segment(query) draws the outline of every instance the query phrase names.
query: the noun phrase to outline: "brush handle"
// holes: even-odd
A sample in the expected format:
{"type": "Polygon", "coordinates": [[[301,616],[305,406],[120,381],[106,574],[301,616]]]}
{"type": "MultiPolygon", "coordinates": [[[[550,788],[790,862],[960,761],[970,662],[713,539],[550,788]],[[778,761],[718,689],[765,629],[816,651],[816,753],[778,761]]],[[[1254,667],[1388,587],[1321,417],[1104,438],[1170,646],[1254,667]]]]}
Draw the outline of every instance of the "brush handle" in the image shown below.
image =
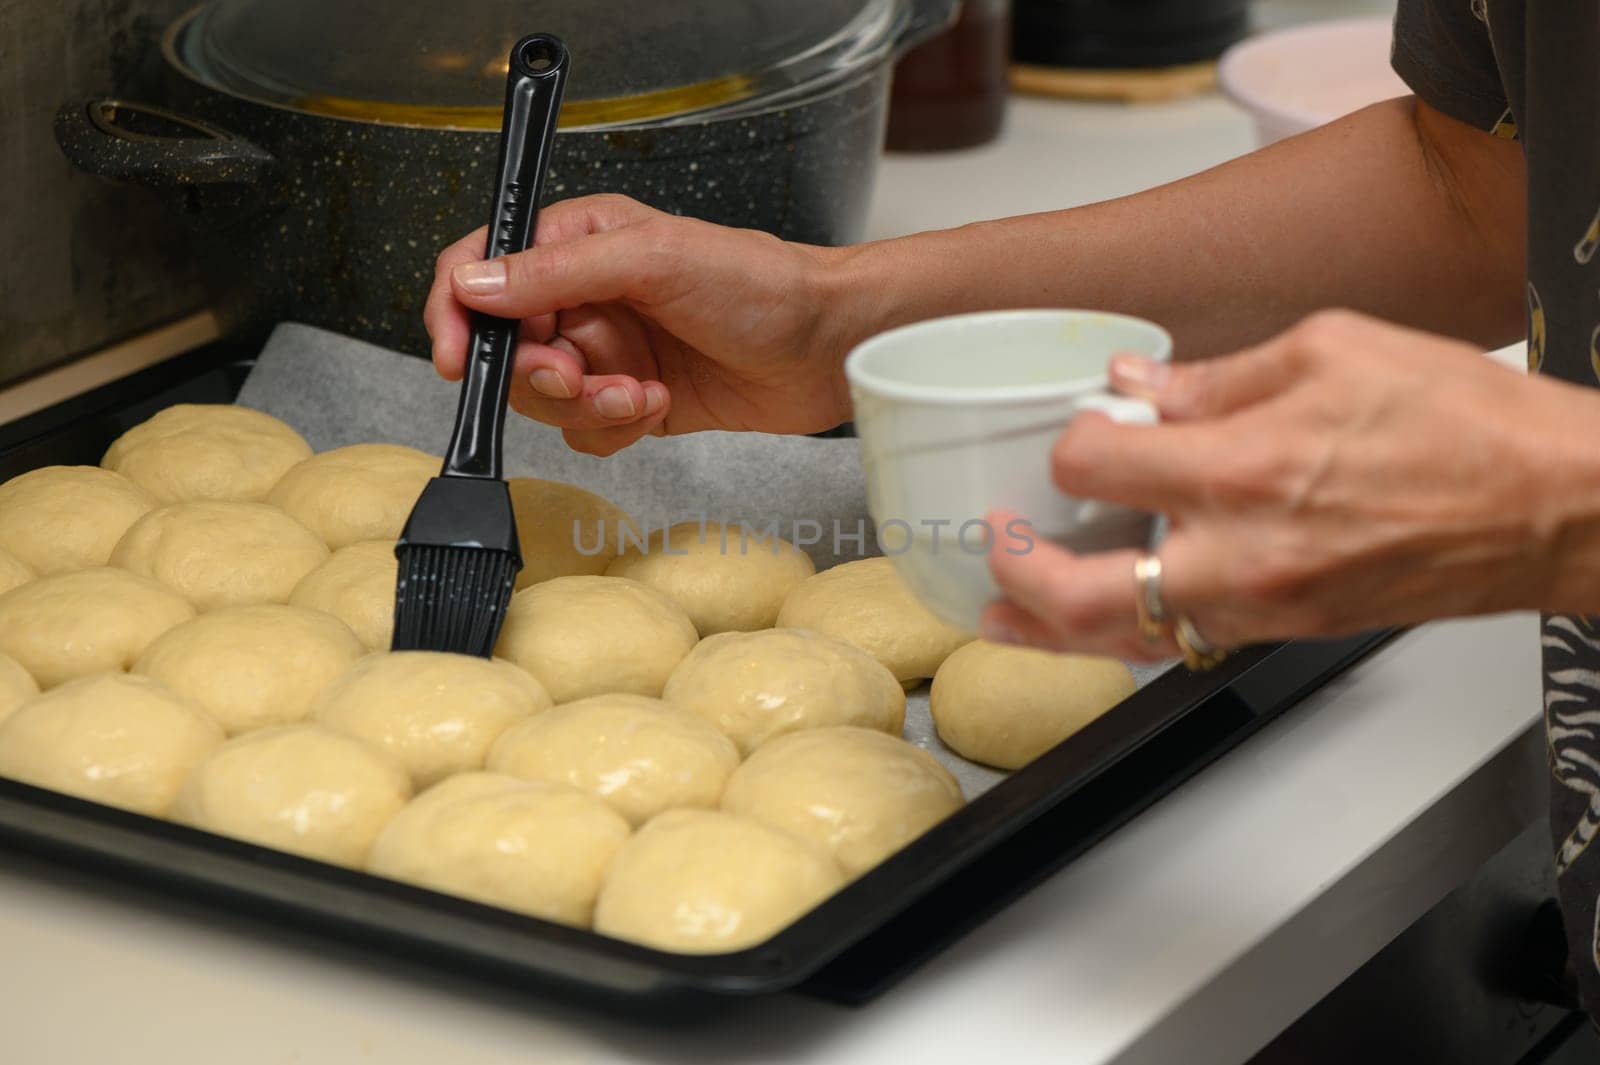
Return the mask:
{"type": "MultiPolygon", "coordinates": [[[[510,52],[505,104],[496,185],[489,218],[486,260],[523,251],[531,244],[568,70],[568,50],[557,37],[536,33],[520,40],[510,52]]],[[[520,322],[473,312],[467,362],[454,433],[444,460],[443,475],[498,479],[502,477],[502,441],[513,358],[520,322]]]]}

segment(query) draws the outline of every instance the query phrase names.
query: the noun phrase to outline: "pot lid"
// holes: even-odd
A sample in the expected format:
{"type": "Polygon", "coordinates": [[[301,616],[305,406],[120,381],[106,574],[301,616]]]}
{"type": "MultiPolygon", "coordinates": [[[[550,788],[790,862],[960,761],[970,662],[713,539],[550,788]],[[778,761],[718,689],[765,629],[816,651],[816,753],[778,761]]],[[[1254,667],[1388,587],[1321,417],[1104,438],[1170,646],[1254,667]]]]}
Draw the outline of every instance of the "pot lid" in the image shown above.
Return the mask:
{"type": "Polygon", "coordinates": [[[563,127],[648,123],[773,96],[877,60],[892,47],[907,18],[904,0],[405,0],[214,0],[174,25],[167,38],[168,57],[202,84],[258,102],[349,118],[406,125],[499,128],[508,54],[515,41],[530,32],[548,32],[563,38],[574,55],[561,123],[563,127]]]}

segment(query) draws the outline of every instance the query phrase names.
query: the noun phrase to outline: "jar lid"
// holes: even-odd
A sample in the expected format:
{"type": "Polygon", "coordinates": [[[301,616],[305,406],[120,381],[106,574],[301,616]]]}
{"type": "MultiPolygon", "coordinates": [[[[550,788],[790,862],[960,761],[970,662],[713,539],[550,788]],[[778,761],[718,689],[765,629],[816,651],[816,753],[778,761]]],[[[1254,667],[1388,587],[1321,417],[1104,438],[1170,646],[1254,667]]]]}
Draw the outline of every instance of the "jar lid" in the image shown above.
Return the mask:
{"type": "Polygon", "coordinates": [[[467,0],[214,0],[178,22],[167,35],[167,56],[194,79],[218,90],[266,104],[366,121],[434,127],[499,128],[509,48],[528,32],[547,32],[563,38],[574,56],[562,116],[563,128],[647,124],[766,98],[876,62],[893,46],[908,17],[907,0],[467,0]]]}

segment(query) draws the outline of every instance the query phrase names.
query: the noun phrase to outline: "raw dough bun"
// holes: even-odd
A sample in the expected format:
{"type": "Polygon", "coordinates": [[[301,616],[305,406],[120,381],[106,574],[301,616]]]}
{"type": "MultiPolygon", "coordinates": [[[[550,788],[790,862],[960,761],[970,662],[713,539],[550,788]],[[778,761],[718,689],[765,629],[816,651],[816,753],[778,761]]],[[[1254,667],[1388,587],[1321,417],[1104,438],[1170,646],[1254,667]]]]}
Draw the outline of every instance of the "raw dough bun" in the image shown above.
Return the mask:
{"type": "Polygon", "coordinates": [[[330,548],[337,549],[362,540],[386,540],[392,543],[398,538],[412,508],[427,482],[440,473],[441,460],[416,449],[393,444],[357,444],[318,454],[289,470],[268,494],[267,501],[281,507],[321,537],[330,548]]]}
{"type": "Polygon", "coordinates": [[[626,821],[599,799],[569,786],[520,780],[503,774],[475,772],[449,778],[417,797],[392,819],[373,846],[368,872],[586,929],[590,925],[594,903],[608,867],[631,831],[626,821]]]}
{"type": "Polygon", "coordinates": [[[343,620],[370,650],[388,650],[392,642],[398,572],[395,544],[391,541],[362,541],[338,549],[328,560],[300,580],[289,597],[290,604],[325,611],[343,620]]]}
{"type": "Polygon", "coordinates": [[[633,580],[600,576],[574,576],[551,579],[514,594],[495,653],[524,668],[542,682],[557,704],[608,692],[624,692],[659,697],[671,673],[696,642],[698,633],[684,612],[667,597],[633,580]]]}
{"type": "Polygon", "coordinates": [[[150,679],[119,674],[103,674],[82,678],[34,698],[0,722],[0,775],[107,804],[155,816],[166,814],[190,770],[225,739],[223,729],[191,701],[150,679]]]}
{"type": "Polygon", "coordinates": [[[114,546],[131,524],[158,505],[148,493],[119,473],[91,466],[52,466],[30,471],[0,485],[0,546],[41,576],[107,564],[114,546]]]}
{"type": "Polygon", "coordinates": [[[595,909],[595,929],[604,934],[680,953],[718,953],[732,951],[762,942],[837,891],[845,880],[835,863],[813,844],[753,821],[721,812],[673,809],[651,820],[625,844],[615,858],[595,909]]]}
{"type": "Polygon", "coordinates": [[[518,589],[560,576],[601,575],[616,556],[622,529],[627,529],[635,541],[639,538],[633,522],[624,510],[604,498],[570,484],[534,478],[510,478],[508,483],[524,565],[515,582],[518,589]]]}
{"type": "Polygon", "coordinates": [[[117,568],[101,567],[43,577],[0,597],[0,651],[16,659],[45,690],[72,679],[96,673],[127,670],[153,640],[172,627],[195,617],[195,610],[178,593],[153,580],[117,568]]]}
{"type": "Polygon", "coordinates": [[[8,655],[0,654],[0,721],[4,720],[23,703],[40,692],[38,684],[23,666],[8,655]]]}
{"type": "Polygon", "coordinates": [[[172,811],[175,818],[201,829],[336,864],[360,867],[381,829],[412,795],[405,771],[384,753],[357,739],[317,725],[298,724],[260,730],[230,739],[204,759],[189,776],[172,811]]]}
{"type": "Polygon", "coordinates": [[[33,569],[9,551],[0,547],[0,595],[34,579],[37,575],[33,569]]]}
{"type": "Polygon", "coordinates": [[[122,473],[163,503],[203,500],[248,502],[262,500],[288,469],[311,456],[313,450],[297,432],[269,414],[230,404],[179,404],[163,410],[114,441],[101,460],[101,466],[122,473]]]}
{"type": "Polygon", "coordinates": [[[482,768],[492,743],[510,726],[553,705],[549,695],[533,677],[509,662],[431,651],[406,651],[370,655],[325,690],[311,712],[317,722],[362,739],[387,752],[407,770],[417,788],[425,788],[451,774],[482,768]]]}
{"type": "Polygon", "coordinates": [[[868,652],[890,669],[898,681],[908,686],[934,675],[941,663],[956,649],[975,638],[935,617],[916,597],[895,571],[891,559],[879,557],[837,565],[806,580],[786,599],[777,621],[779,627],[807,628],[845,640],[868,652]]]}
{"type": "Polygon", "coordinates": [[[811,841],[828,851],[847,876],[855,877],[878,864],[963,805],[959,783],[931,754],[905,741],[867,728],[829,727],[780,736],[760,748],[731,776],[721,804],[724,811],[745,816],[811,841]]]}
{"type": "Polygon", "coordinates": [[[979,641],[955,651],[939,670],[931,688],[930,708],[939,736],[949,747],[967,759],[1003,769],[1018,769],[1072,734],[1134,692],[1137,686],[1129,668],[1116,659],[1062,654],[979,641]]]}
{"type": "Polygon", "coordinates": [[[690,521],[651,533],[645,552],[631,547],[606,568],[607,575],[636,579],[664,594],[684,609],[702,637],[724,632],[773,628],[786,596],[816,571],[810,557],[783,539],[734,526],[725,528],[718,523],[690,521]]]}
{"type": "Polygon", "coordinates": [[[674,671],[665,688],[664,698],[705,718],[726,735],[746,754],[775,735],[818,726],[855,725],[899,735],[904,725],[906,694],[889,670],[860,649],[838,639],[802,629],[774,629],[751,633],[725,633],[702,640],[674,671]]]}
{"type": "Polygon", "coordinates": [[[133,672],[151,677],[196,701],[231,734],[305,719],[316,697],[365,653],[365,649],[343,622],[322,612],[282,605],[261,605],[229,608],[209,613],[168,630],[148,647],[133,666],[133,672]]]}
{"type": "Polygon", "coordinates": [[[565,704],[511,727],[496,741],[489,755],[488,768],[526,779],[565,783],[598,795],[636,826],[667,809],[677,807],[715,808],[730,773],[739,765],[739,754],[734,744],[703,719],[655,698],[614,692],[565,704]]]}
{"type": "Polygon", "coordinates": [[[131,525],[112,553],[111,564],[155,579],[179,592],[201,611],[233,606],[286,602],[298,581],[328,558],[328,551],[317,536],[278,508],[258,503],[194,502],[165,505],[131,525]]]}

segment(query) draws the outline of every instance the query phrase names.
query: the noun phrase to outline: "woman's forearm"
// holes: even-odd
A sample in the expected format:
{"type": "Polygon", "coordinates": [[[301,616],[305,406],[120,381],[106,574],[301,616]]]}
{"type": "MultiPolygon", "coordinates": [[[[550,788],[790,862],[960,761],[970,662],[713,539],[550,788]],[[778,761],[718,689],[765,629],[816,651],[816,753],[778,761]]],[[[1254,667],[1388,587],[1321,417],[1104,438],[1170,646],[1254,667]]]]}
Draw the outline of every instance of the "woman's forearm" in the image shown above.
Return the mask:
{"type": "Polygon", "coordinates": [[[1340,306],[1492,347],[1521,336],[1525,180],[1520,147],[1463,125],[1406,98],[1371,107],[1321,129],[1183,180],[1129,197],[1069,210],[1003,219],[842,250],[831,271],[853,310],[850,327],[860,334],[943,313],[1022,306],[1081,306],[1135,314],[1160,322],[1174,333],[1180,358],[1203,357],[1258,343],[1320,307],[1340,306]]]}

